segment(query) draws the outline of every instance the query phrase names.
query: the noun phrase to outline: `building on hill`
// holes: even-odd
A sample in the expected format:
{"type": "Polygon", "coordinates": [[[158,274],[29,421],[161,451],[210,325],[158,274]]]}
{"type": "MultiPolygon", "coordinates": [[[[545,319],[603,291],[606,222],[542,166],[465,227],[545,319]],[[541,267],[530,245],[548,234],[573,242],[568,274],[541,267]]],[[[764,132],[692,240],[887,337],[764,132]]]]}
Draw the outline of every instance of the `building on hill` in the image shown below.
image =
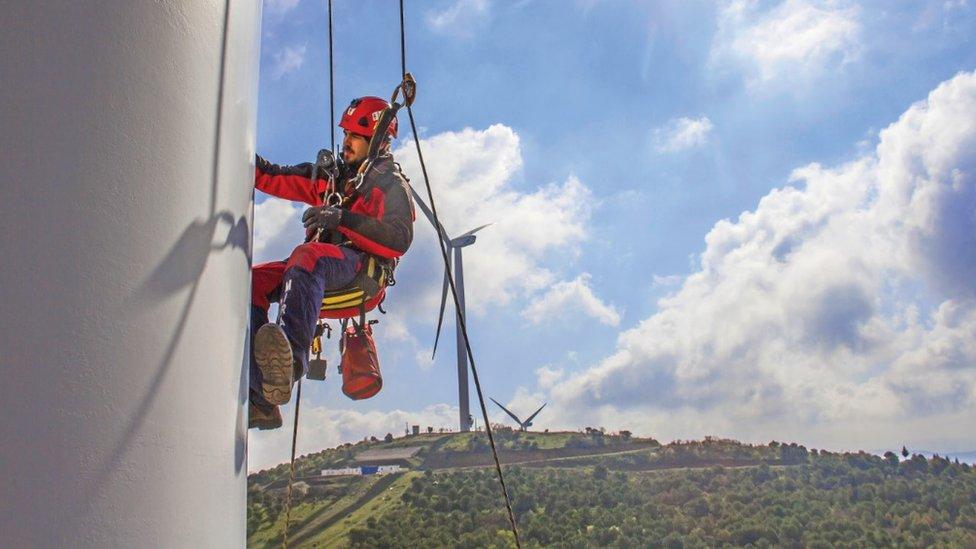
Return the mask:
{"type": "Polygon", "coordinates": [[[374,465],[370,466],[364,466],[333,469],[322,469],[321,476],[325,477],[344,476],[355,475],[359,476],[378,475],[382,475],[401,472],[404,469],[399,465],[387,465],[379,466],[374,465]]]}

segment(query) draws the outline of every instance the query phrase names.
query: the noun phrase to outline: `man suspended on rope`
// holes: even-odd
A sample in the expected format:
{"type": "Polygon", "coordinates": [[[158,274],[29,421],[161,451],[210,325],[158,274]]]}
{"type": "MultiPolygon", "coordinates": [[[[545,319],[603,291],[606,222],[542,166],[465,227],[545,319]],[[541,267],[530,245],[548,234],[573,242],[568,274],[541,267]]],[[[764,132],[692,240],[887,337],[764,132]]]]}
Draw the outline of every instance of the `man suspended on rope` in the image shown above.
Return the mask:
{"type": "Polygon", "coordinates": [[[344,131],[341,161],[325,167],[338,170],[337,190],[343,199],[339,205],[329,205],[327,171],[310,163],[280,167],[257,156],[255,183],[257,189],[280,198],[304,202],[311,205],[303,214],[307,242],[296,247],[288,259],[253,266],[252,283],[249,428],[273,429],[281,426],[282,420],[278,406],[290,400],[293,382],[308,371],[308,353],[325,292],[342,288],[353,282],[369,254],[384,260],[393,260],[403,255],[411,244],[415,217],[408,183],[390,153],[390,139],[397,136],[397,120],[392,118],[379,153],[357,189],[356,174],[368,155],[369,145],[382,112],[390,104],[378,97],[363,97],[353,101],[343,114],[339,125],[344,131]],[[279,302],[281,309],[278,323],[269,323],[268,312],[271,301],[279,302]]]}

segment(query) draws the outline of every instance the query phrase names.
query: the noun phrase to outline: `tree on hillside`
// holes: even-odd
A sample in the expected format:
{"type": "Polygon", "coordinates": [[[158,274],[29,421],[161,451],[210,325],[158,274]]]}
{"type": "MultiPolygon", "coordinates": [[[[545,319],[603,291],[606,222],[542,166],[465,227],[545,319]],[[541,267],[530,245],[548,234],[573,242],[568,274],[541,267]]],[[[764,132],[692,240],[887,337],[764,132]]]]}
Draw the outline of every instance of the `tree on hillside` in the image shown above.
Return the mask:
{"type": "MultiPolygon", "coordinates": [[[[920,454],[894,467],[900,456],[892,450],[882,457],[863,452],[810,452],[797,466],[777,463],[784,446],[788,455],[801,455],[805,450],[801,444],[751,445],[727,441],[702,444],[691,441],[684,444],[672,444],[647,452],[618,452],[558,461],[559,467],[511,467],[505,476],[525,547],[583,547],[614,546],[711,547],[742,545],[757,547],[916,546],[976,547],[976,470],[940,456],[927,459],[920,454]],[[737,467],[720,467],[724,460],[739,460],[737,467]],[[688,468],[668,468],[683,462],[688,468]],[[654,474],[630,474],[646,469],[654,474]]],[[[362,519],[338,544],[353,547],[423,547],[428,546],[511,547],[506,514],[499,501],[495,473],[490,467],[439,471],[423,470],[407,478],[407,484],[376,496],[378,502],[390,497],[391,502],[362,519]]],[[[270,546],[281,537],[283,493],[289,470],[287,464],[248,478],[248,539],[250,546],[270,546]],[[276,488],[261,488],[255,484],[258,478],[276,482],[276,488]]],[[[328,505],[367,486],[372,478],[330,479],[330,490],[308,492],[316,505],[328,505]]],[[[577,437],[595,447],[590,437],[579,433],[577,437]]],[[[341,458],[342,452],[330,451],[330,460],[341,458]]]]}
{"type": "Polygon", "coordinates": [[[901,454],[904,458],[908,458],[909,454],[909,451],[908,451],[906,446],[903,446],[901,453],[901,454]]]}
{"type": "Polygon", "coordinates": [[[388,443],[393,441],[394,439],[392,433],[387,433],[384,438],[384,441],[388,443]]]}

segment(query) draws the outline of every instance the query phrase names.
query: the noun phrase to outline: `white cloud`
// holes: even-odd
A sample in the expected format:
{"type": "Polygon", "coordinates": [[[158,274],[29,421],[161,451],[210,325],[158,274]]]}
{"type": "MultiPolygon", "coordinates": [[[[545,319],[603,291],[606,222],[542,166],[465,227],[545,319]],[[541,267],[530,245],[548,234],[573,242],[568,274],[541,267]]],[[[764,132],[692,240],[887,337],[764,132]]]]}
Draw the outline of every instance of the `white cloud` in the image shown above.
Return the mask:
{"type": "Polygon", "coordinates": [[[544,365],[536,370],[537,382],[537,386],[541,389],[549,389],[562,379],[565,373],[563,369],[548,365],[544,365]]]}
{"type": "Polygon", "coordinates": [[[752,86],[765,84],[773,80],[784,79],[790,84],[796,84],[797,80],[817,78],[825,70],[839,68],[857,58],[861,48],[861,36],[860,11],[855,4],[834,0],[786,0],[766,12],[757,8],[757,2],[748,0],[735,0],[727,3],[719,16],[719,28],[712,46],[711,63],[715,68],[724,68],[730,64],[742,65],[752,86]]]}
{"type": "Polygon", "coordinates": [[[522,316],[534,323],[538,324],[548,319],[569,313],[580,313],[593,318],[605,325],[616,326],[620,323],[620,314],[616,308],[601,301],[593,292],[590,286],[591,276],[587,273],[583,273],[573,280],[560,282],[552,285],[545,293],[534,298],[528,306],[522,311],[522,316]]]}
{"type": "MultiPolygon", "coordinates": [[[[585,228],[591,215],[592,203],[590,190],[575,177],[522,192],[513,189],[513,180],[522,163],[519,139],[513,130],[500,123],[483,130],[464,129],[458,132],[447,132],[420,140],[441,221],[452,238],[485,223],[492,225],[478,233],[478,241],[463,251],[466,299],[469,311],[479,312],[505,305],[515,297],[533,295],[557,282],[557,275],[548,268],[563,266],[547,260],[554,251],[572,257],[587,234],[585,228]]],[[[415,242],[402,266],[405,279],[422,282],[422,287],[410,288],[410,295],[421,294],[420,308],[435,311],[440,298],[442,263],[434,231],[418,209],[418,219],[415,225],[415,242]]],[[[420,195],[426,196],[414,142],[409,139],[393,152],[420,195]]],[[[448,322],[453,311],[447,310],[448,322]]]]}
{"type": "Polygon", "coordinates": [[[307,45],[304,44],[300,46],[288,46],[279,51],[274,54],[272,74],[275,79],[279,79],[285,75],[296,71],[302,67],[304,63],[306,55],[307,45]]]}
{"type": "MultiPolygon", "coordinates": [[[[455,428],[458,420],[458,407],[445,404],[431,405],[419,411],[394,410],[389,412],[372,411],[362,412],[353,410],[311,406],[307,402],[301,407],[300,430],[296,455],[301,455],[336,446],[346,442],[354,442],[370,436],[384,437],[388,432],[397,437],[403,436],[405,425],[420,425],[423,431],[428,426],[439,428],[455,428]]],[[[252,472],[274,466],[289,459],[292,432],[291,427],[293,405],[281,409],[287,427],[269,431],[250,430],[248,442],[248,470],[252,472]]]]}
{"type": "Polygon", "coordinates": [[[442,10],[428,12],[426,18],[429,28],[440,33],[467,37],[472,36],[476,27],[484,23],[490,15],[490,5],[488,0],[456,0],[448,7],[442,10]]]}
{"type": "Polygon", "coordinates": [[[717,223],[707,235],[699,269],[687,277],[678,291],[659,301],[658,312],[619,336],[617,351],[586,371],[566,378],[549,391],[555,406],[554,415],[570,426],[596,421],[668,438],[720,433],[755,440],[774,438],[805,441],[818,447],[878,448],[909,440],[935,447],[971,447],[976,441],[971,426],[976,416],[976,73],[963,73],[941,85],[882,132],[876,150],[832,169],[813,164],[794,171],[790,184],[767,194],[754,210],[717,223]]]}
{"type": "Polygon", "coordinates": [[[697,119],[683,118],[672,120],[664,126],[654,130],[655,149],[659,152],[670,153],[678,152],[705,144],[713,128],[713,123],[705,116],[697,119]]]}
{"type": "Polygon", "coordinates": [[[968,0],[945,0],[943,3],[942,8],[944,12],[952,12],[958,10],[963,10],[969,7],[969,3],[968,0]]]}
{"type": "Polygon", "coordinates": [[[654,274],[652,280],[652,286],[653,288],[674,286],[680,284],[684,280],[684,276],[680,275],[667,275],[665,276],[654,274]]]}
{"type": "Polygon", "coordinates": [[[255,264],[267,261],[286,259],[294,248],[304,240],[304,233],[300,220],[304,205],[299,205],[283,200],[271,199],[255,205],[254,212],[254,246],[253,251],[255,264]]]}
{"type": "Polygon", "coordinates": [[[277,15],[282,15],[291,11],[300,3],[300,0],[264,0],[264,9],[268,12],[277,15]]]}

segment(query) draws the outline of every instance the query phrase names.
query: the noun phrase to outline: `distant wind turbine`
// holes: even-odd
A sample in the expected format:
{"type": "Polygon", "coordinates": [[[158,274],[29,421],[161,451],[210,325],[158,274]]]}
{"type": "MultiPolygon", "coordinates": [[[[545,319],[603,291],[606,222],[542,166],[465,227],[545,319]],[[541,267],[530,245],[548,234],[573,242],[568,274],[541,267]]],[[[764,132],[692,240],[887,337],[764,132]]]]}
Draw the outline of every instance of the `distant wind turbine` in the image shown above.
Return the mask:
{"type": "Polygon", "coordinates": [[[460,432],[470,431],[473,421],[469,408],[467,355],[459,320],[466,319],[463,273],[462,248],[472,245],[476,240],[475,233],[491,224],[483,225],[469,231],[453,239],[449,237],[443,226],[436,222],[430,209],[415,190],[411,188],[415,201],[447,247],[448,255],[448,270],[445,269],[439,315],[432,356],[432,360],[436,352],[437,346],[441,329],[449,286],[448,273],[453,262],[454,279],[459,301],[459,308],[456,312],[456,330],[459,415],[460,432]]]}
{"type": "Polygon", "coordinates": [[[517,416],[494,399],[490,397],[491,400],[511,417],[514,419],[519,426],[521,431],[527,431],[528,427],[532,426],[532,421],[547,404],[546,402],[541,406],[530,416],[524,421],[523,421],[517,416]]]}

